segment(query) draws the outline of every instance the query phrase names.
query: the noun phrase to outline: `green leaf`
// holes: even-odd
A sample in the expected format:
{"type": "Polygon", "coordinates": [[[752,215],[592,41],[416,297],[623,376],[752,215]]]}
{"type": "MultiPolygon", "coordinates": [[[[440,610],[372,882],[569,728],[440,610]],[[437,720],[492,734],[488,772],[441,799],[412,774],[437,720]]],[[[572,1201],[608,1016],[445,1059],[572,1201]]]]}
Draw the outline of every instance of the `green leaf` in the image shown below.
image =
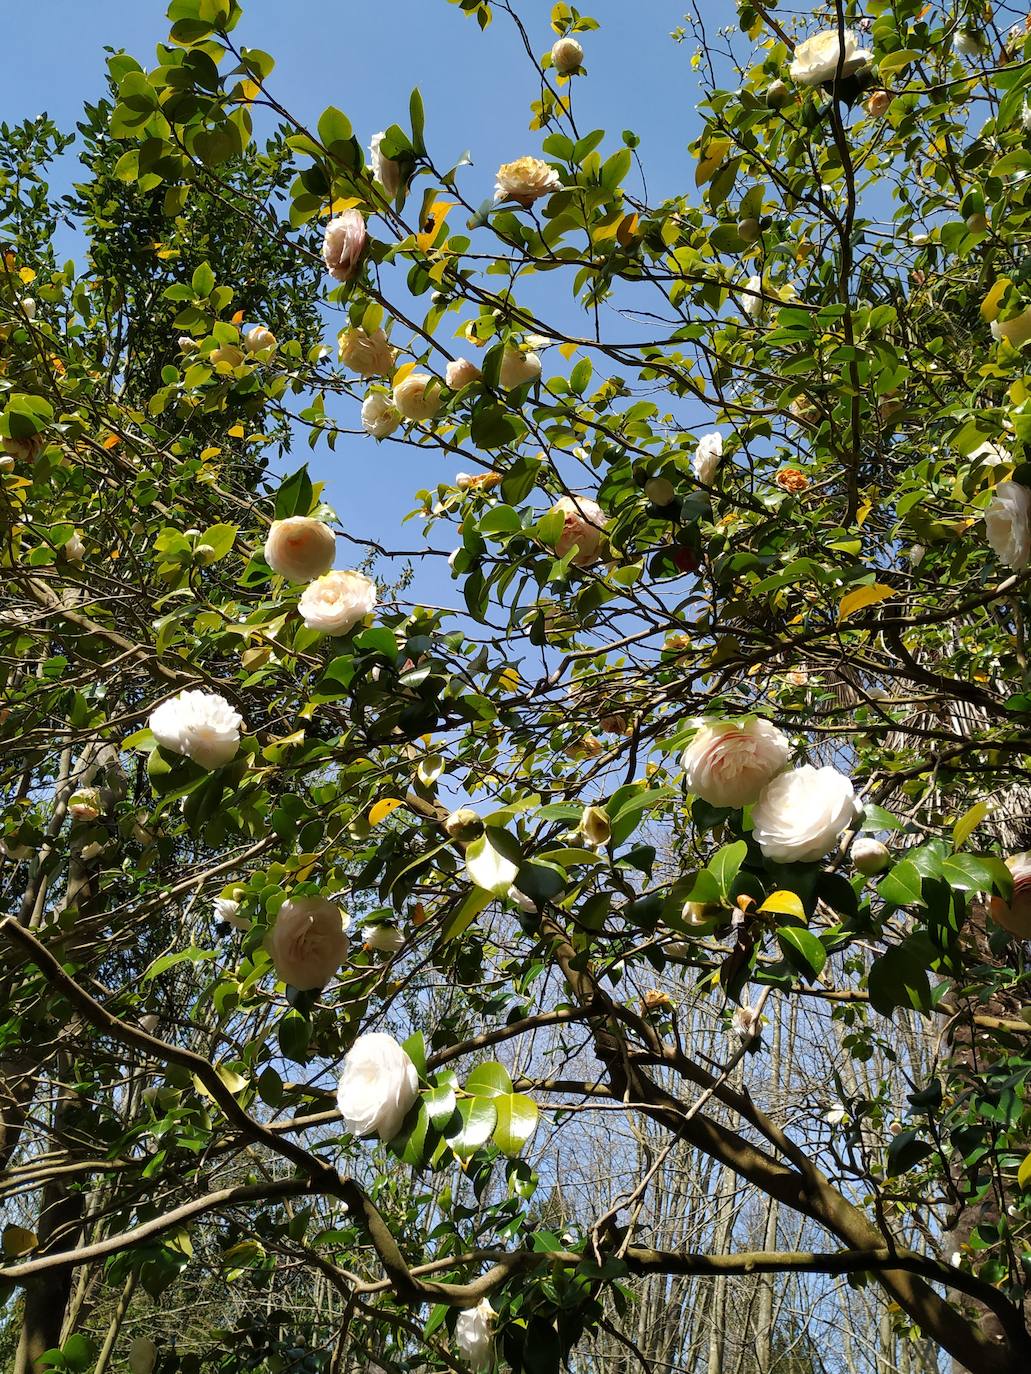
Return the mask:
{"type": "Polygon", "coordinates": [[[311,1025],[307,1018],[291,1007],[280,1020],[277,1029],[278,1042],[284,1056],[291,1061],[301,1063],[305,1061],[311,1033],[311,1025]]]}
{"type": "Polygon", "coordinates": [[[827,952],[824,946],[817,937],[805,928],[789,926],[777,928],[776,935],[782,951],[789,964],[810,981],[814,980],[818,977],[826,962],[827,952]]]}
{"type": "Polygon", "coordinates": [[[475,1097],[492,1097],[512,1093],[512,1081],[507,1069],[497,1061],[489,1061],[471,1070],[466,1082],[466,1091],[475,1097]]]}
{"type": "Polygon", "coordinates": [[[747,853],[747,843],[742,839],[720,849],[707,864],[707,868],[719,886],[721,895],[727,897],[747,853]]]}
{"type": "Polygon", "coordinates": [[[494,1142],[503,1153],[510,1157],[518,1156],[535,1131],[539,1115],[537,1106],[533,1099],[523,1094],[507,1093],[495,1098],[494,1103],[497,1114],[497,1123],[494,1134],[494,1142]]]}
{"type": "Polygon", "coordinates": [[[448,1141],[454,1154],[460,1158],[467,1158],[488,1141],[496,1125],[497,1115],[493,1101],[485,1096],[462,1099],[458,1104],[457,1123],[458,1129],[456,1133],[448,1136],[448,1141]]]}
{"type": "Polygon", "coordinates": [[[417,1030],[403,1042],[402,1048],[412,1061],[420,1077],[424,1077],[426,1073],[426,1053],[425,1040],[422,1030],[417,1030]]]}
{"type": "Polygon", "coordinates": [[[411,93],[409,106],[412,135],[412,145],[414,152],[418,155],[423,155],[426,151],[424,135],[425,116],[423,100],[419,88],[415,87],[411,93]]]}
{"type": "Polygon", "coordinates": [[[870,970],[868,984],[870,1002],[878,1012],[889,1017],[896,1008],[930,1011],[932,1003],[927,968],[933,954],[927,937],[910,937],[910,939],[891,949],[875,961],[870,970]]]}
{"type": "Polygon", "coordinates": [[[441,938],[445,943],[461,936],[492,899],[492,894],[484,889],[474,886],[462,901],[457,910],[444,925],[441,938]]]}
{"type": "Polygon", "coordinates": [[[920,872],[910,860],[902,860],[891,869],[880,881],[877,886],[878,895],[886,902],[895,906],[922,905],[922,878],[920,872]]]}
{"type": "Polygon", "coordinates": [[[332,157],[337,144],[349,144],[353,134],[352,127],[347,117],[337,108],[330,106],[323,112],[318,122],[318,134],[320,140],[332,157]]]}
{"type": "Polygon", "coordinates": [[[497,403],[486,402],[478,406],[473,413],[471,423],[471,437],[474,444],[481,449],[489,451],[516,444],[526,432],[526,425],[516,413],[497,403]]]}
{"type": "Polygon", "coordinates": [[[886,1176],[893,1177],[908,1171],[933,1152],[933,1146],[927,1141],[919,1138],[917,1131],[910,1129],[901,1132],[891,1140],[888,1148],[886,1176]]]}
{"type": "Polygon", "coordinates": [[[194,293],[199,297],[207,298],[214,289],[216,282],[213,270],[206,262],[198,266],[192,274],[191,283],[194,293]]]}
{"type": "Polygon", "coordinates": [[[994,875],[991,863],[972,854],[952,854],[943,860],[941,871],[942,876],[952,889],[963,891],[987,891],[993,889],[994,875]]]}
{"type": "Polygon", "coordinates": [[[157,977],[168,969],[184,963],[195,963],[212,960],[217,957],[216,951],[200,949],[192,946],[188,949],[161,956],[153,961],[142,975],[141,983],[145,984],[157,977]]]}
{"type": "Polygon", "coordinates": [[[431,1089],[423,1094],[423,1098],[430,1121],[435,1128],[442,1129],[454,1114],[457,1100],[454,1088],[449,1082],[431,1089]]]}
{"type": "Polygon", "coordinates": [[[275,506],[275,519],[283,519],[295,515],[307,515],[311,509],[313,498],[313,488],[305,466],[283,481],[277,492],[275,506]]]}

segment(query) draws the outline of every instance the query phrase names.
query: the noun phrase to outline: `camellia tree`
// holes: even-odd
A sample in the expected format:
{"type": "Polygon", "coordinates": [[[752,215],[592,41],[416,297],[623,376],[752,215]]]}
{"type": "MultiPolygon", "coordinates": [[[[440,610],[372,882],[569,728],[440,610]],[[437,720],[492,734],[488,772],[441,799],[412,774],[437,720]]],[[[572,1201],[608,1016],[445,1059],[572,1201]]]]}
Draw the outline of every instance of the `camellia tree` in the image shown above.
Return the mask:
{"type": "MultiPolygon", "coordinates": [[[[155,67],[111,56],[112,100],[87,112],[84,181],[66,204],[89,242],[84,270],[57,263],[42,165],[64,142],[45,120],[4,132],[0,337],[3,992],[0,1073],[7,1368],[339,1374],[343,1369],[652,1368],[636,1313],[646,1298],[744,1275],[783,1285],[811,1275],[814,1312],[845,1285],[908,1369],[1013,1374],[1031,1368],[1031,1019],[1024,1016],[1031,917],[1031,697],[1024,616],[1031,548],[1028,234],[1031,43],[1022,14],[988,0],[838,0],[791,15],[751,0],[688,26],[703,117],[691,187],[650,204],[638,137],[578,128],[571,97],[588,73],[594,20],[561,3],[539,34],[506,3],[458,0],[478,25],[511,24],[514,61],[527,61],[531,132],[487,185],[481,171],[431,148],[420,93],[367,150],[336,107],[306,128],[277,99],[273,56],[238,44],[236,0],[174,0],[155,67]],[[398,444],[469,470],[420,491],[400,548],[329,508],[307,466],[273,461],[296,438],[365,462],[389,464],[398,444]],[[761,1210],[764,1226],[697,1228],[689,1205],[660,1208],[674,1160],[692,1158],[761,1210]],[[771,1087],[770,1048],[801,1006],[820,1028],[794,1062],[827,1088],[824,1101],[771,1087]],[[609,1150],[588,1207],[560,1205],[562,1182],[609,1150]],[[642,1148],[633,1169],[610,1143],[625,1123],[642,1148]],[[404,556],[411,570],[388,588],[375,558],[404,556]],[[436,606],[449,575],[461,609],[436,606]]],[[[798,1340],[759,1302],[752,1370],[787,1369],[798,1340]]],[[[730,1368],[692,1353],[689,1329],[664,1361],[676,1369],[730,1368]]]]}

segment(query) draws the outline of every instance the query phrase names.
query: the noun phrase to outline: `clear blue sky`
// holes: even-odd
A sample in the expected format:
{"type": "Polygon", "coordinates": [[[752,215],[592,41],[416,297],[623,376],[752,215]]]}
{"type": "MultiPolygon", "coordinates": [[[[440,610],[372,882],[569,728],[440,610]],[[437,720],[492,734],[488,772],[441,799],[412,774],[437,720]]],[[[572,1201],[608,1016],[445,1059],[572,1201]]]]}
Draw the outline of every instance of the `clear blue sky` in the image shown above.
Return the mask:
{"type": "MultiPolygon", "coordinates": [[[[486,32],[447,0],[286,0],[244,0],[244,15],[233,38],[271,53],[278,62],[269,84],[283,105],[311,125],[330,103],[345,111],[362,141],[394,121],[406,126],[410,90],[419,84],[427,111],[427,139],[438,165],[449,166],[468,148],[475,166],[464,171],[463,185],[474,204],[491,195],[496,166],[526,152],[538,152],[542,134],[528,131],[529,105],[537,90],[534,75],[511,21],[501,12],[486,32]]],[[[585,0],[580,9],[600,20],[601,29],[582,35],[589,75],[575,82],[574,111],[581,131],[605,127],[613,151],[626,127],[640,134],[650,201],[693,186],[694,161],[686,147],[698,131],[697,86],[689,63],[693,46],[669,37],[684,19],[680,0],[585,0]]],[[[62,128],[72,129],[84,103],[104,93],[105,45],[127,50],[147,67],[155,65],[154,46],[167,35],[166,0],[38,0],[5,8],[0,69],[0,119],[12,122],[46,111],[62,128]]],[[[308,459],[313,477],[323,480],[345,527],[394,547],[412,547],[421,540],[418,521],[399,529],[416,489],[453,478],[453,463],[425,451],[377,444],[363,436],[340,442],[334,455],[321,444],[308,459]]],[[[421,568],[409,596],[455,605],[455,593],[440,561],[421,568]]],[[[555,38],[548,22],[552,0],[522,0],[517,8],[538,54],[555,38]]],[[[555,282],[556,303],[551,316],[580,332],[565,285],[555,282]]],[[[707,0],[707,20],[713,27],[735,20],[732,0],[707,0]]],[[[75,174],[71,165],[54,182],[75,174]]]]}

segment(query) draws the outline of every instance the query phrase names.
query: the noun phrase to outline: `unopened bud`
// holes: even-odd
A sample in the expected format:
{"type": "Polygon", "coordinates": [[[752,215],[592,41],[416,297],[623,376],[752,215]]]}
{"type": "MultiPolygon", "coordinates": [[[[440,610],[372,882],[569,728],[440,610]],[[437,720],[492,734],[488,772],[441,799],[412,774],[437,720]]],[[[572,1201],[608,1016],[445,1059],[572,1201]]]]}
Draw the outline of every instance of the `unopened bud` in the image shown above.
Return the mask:
{"type": "Polygon", "coordinates": [[[882,842],[868,837],[860,837],[855,840],[851,848],[851,857],[854,868],[865,876],[874,876],[884,872],[892,862],[890,852],[882,842]]]}
{"type": "Polygon", "coordinates": [[[444,824],[444,828],[449,838],[463,844],[469,843],[477,838],[483,833],[484,827],[482,820],[471,808],[463,807],[451,813],[444,824]]]}

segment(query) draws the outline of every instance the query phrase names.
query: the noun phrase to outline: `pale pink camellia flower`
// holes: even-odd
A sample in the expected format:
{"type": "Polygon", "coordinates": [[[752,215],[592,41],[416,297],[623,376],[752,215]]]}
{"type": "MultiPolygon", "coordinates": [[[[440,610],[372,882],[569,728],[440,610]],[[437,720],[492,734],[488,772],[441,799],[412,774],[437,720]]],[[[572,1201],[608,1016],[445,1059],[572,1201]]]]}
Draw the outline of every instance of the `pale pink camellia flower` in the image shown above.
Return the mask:
{"type": "Polygon", "coordinates": [[[377,602],[377,588],[375,582],[355,570],[334,570],[309,583],[298,602],[298,609],[307,628],[336,636],[346,634],[375,609],[377,602]]]}
{"type": "Polygon", "coordinates": [[[999,560],[1015,571],[1021,571],[1031,559],[1031,489],[1012,481],[1003,481],[996,486],[984,518],[988,542],[999,560]]]}
{"type": "Polygon", "coordinates": [[[541,375],[542,365],[539,355],[533,352],[524,352],[514,346],[505,346],[499,371],[499,384],[503,390],[509,391],[539,379],[541,375]]]}
{"type": "Polygon", "coordinates": [[[418,1073],[409,1055],[393,1037],[384,1033],[375,1032],[358,1036],[344,1059],[337,1092],[337,1104],[347,1130],[357,1136],[378,1136],[381,1141],[389,1141],[397,1135],[408,1112],[418,1097],[418,1073]]]}
{"type": "Polygon", "coordinates": [[[151,714],[147,724],[161,747],[189,758],[205,769],[214,770],[228,763],[238,752],[242,717],[222,695],[201,690],[186,690],[160,704],[151,714]]]}
{"type": "Polygon", "coordinates": [[[455,1344],[464,1362],[474,1374],[481,1374],[490,1368],[493,1356],[493,1320],[496,1314],[488,1299],[484,1298],[474,1307],[460,1312],[455,1325],[455,1344]]]}
{"type": "Polygon", "coordinates": [[[993,320],[990,327],[993,338],[998,341],[1005,339],[1015,348],[1021,348],[1031,337],[1031,306],[1018,315],[1002,320],[993,320]]]}
{"type": "Polygon", "coordinates": [[[872,60],[872,51],[859,47],[859,41],[854,31],[846,30],[844,34],[844,56],[842,62],[842,46],[837,28],[819,32],[796,46],[789,72],[791,79],[800,85],[813,86],[832,81],[837,73],[840,61],[842,78],[853,74],[872,60]]]}
{"type": "Polygon", "coordinates": [[[286,900],[280,908],[266,938],[266,945],[279,979],[300,991],[323,989],[341,966],[348,952],[349,943],[346,931],[351,920],[333,903],[318,897],[299,897],[286,900]]]}
{"type": "Polygon", "coordinates": [[[367,394],[363,401],[361,409],[361,423],[365,432],[378,439],[386,438],[396,430],[401,423],[402,417],[388,396],[380,392],[371,391],[367,394]]]}
{"type": "Polygon", "coordinates": [[[554,545],[554,551],[559,558],[564,558],[575,545],[578,551],[570,562],[581,569],[599,561],[605,521],[606,517],[600,506],[590,498],[562,496],[552,509],[563,513],[563,527],[554,545]]]}
{"type": "Polygon", "coordinates": [[[699,442],[691,461],[691,465],[697,479],[705,485],[711,485],[722,457],[723,449],[723,438],[721,433],[713,432],[703,436],[699,442]]]}
{"type": "Polygon", "coordinates": [[[553,45],[551,51],[551,57],[554,68],[561,74],[566,75],[579,69],[583,62],[584,52],[582,45],[574,38],[567,36],[557,40],[553,45]]]}
{"type": "Polygon", "coordinates": [[[264,325],[256,325],[246,331],[243,337],[244,346],[247,352],[255,353],[273,349],[277,346],[277,340],[273,333],[264,325]]]}
{"type": "Polygon", "coordinates": [[[447,386],[454,391],[460,390],[481,378],[482,374],[480,368],[464,358],[460,357],[448,363],[445,376],[447,386]]]}
{"type": "Polygon", "coordinates": [[[336,280],[343,282],[350,280],[356,275],[367,240],[365,219],[357,208],[351,208],[331,220],[326,226],[322,250],[327,272],[336,280]]]}
{"type": "Polygon", "coordinates": [[[429,421],[438,413],[442,400],[442,389],[439,380],[429,374],[412,372],[406,376],[393,387],[393,395],[394,405],[404,418],[413,421],[429,421]]]}
{"type": "Polygon", "coordinates": [[[328,572],[332,566],[336,550],[336,541],[332,530],[322,521],[307,516],[293,516],[272,522],[264,547],[265,560],[273,571],[296,583],[310,582],[328,572]]]}
{"type": "Polygon", "coordinates": [[[495,202],[513,200],[527,209],[538,199],[549,195],[561,188],[561,182],[557,173],[543,161],[531,156],[525,156],[500,166],[496,175],[495,202]]]}
{"type": "Polygon", "coordinates": [[[739,808],[754,803],[768,782],[785,768],[791,755],[788,738],[767,720],[756,717],[740,722],[732,720],[704,723],[685,750],[683,761],[687,790],[715,807],[739,808]]]}
{"type": "Polygon", "coordinates": [[[1013,877],[1013,886],[1009,902],[998,896],[991,896],[990,907],[992,918],[1006,930],[1022,939],[1031,939],[1031,852],[1024,852],[1008,857],[1005,861],[1013,877]]]}
{"type": "Polygon", "coordinates": [[[74,819],[84,821],[94,821],[100,814],[101,807],[98,789],[93,788],[82,788],[73,793],[68,804],[68,812],[74,819]]]}
{"type": "Polygon", "coordinates": [[[861,813],[851,780],[831,766],[817,767],[806,765],[778,775],[767,784],[752,812],[753,836],[766,857],[779,862],[805,862],[819,860],[833,849],[842,833],[852,825],[861,813]]]}
{"type": "Polygon", "coordinates": [[[396,351],[390,344],[383,330],[379,328],[369,331],[359,327],[343,330],[338,337],[338,358],[344,365],[366,377],[388,376],[393,371],[396,359],[396,351]]]}
{"type": "Polygon", "coordinates": [[[377,924],[366,928],[364,932],[364,948],[376,952],[391,955],[398,953],[405,946],[405,935],[396,927],[384,924],[377,924]]]}
{"type": "Polygon", "coordinates": [[[392,200],[396,197],[401,185],[402,176],[400,164],[383,153],[381,147],[386,131],[373,135],[370,144],[370,162],[374,178],[383,188],[392,200]]]}

